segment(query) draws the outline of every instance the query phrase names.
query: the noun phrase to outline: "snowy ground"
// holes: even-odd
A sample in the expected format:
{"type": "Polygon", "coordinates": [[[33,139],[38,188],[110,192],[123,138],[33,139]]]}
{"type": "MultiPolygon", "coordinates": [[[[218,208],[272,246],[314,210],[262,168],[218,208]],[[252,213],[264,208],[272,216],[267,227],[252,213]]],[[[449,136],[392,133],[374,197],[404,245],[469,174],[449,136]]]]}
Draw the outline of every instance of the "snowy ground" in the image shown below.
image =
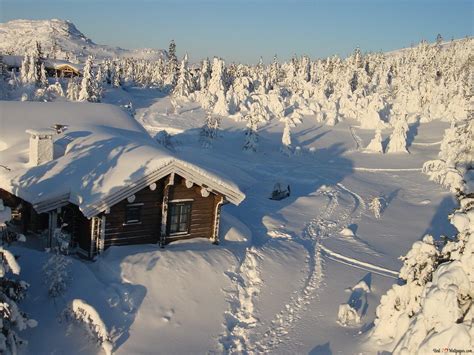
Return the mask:
{"type": "Polygon", "coordinates": [[[221,229],[222,243],[218,247],[204,240],[174,243],[161,250],[155,245],[110,248],[96,263],[75,260],[71,268],[72,281],[66,294],[53,303],[48,297],[37,268],[47,259],[47,254],[22,247],[13,248],[23,266],[22,277],[32,285],[23,308],[39,321],[38,327],[27,332],[30,353],[82,353],[101,352],[82,336],[74,337],[81,330],[65,326],[58,316],[71,298],[83,298],[98,310],[114,337],[116,354],[185,353],[219,353],[230,350],[281,353],[306,353],[315,354],[377,352],[365,343],[381,295],[396,281],[401,262],[397,259],[427,232],[436,238],[454,231],[445,218],[454,206],[454,198],[440,186],[429,181],[420,171],[423,162],[436,157],[446,123],[436,122],[411,125],[409,133],[409,154],[382,155],[368,154],[362,151],[373,136],[373,131],[358,129],[356,121],[346,121],[329,128],[308,117],[292,131],[293,144],[301,147],[299,155],[288,157],[279,152],[283,124],[273,120],[260,130],[259,152],[252,154],[242,153],[244,122],[223,118],[220,136],[211,149],[201,149],[199,142],[199,130],[206,114],[194,103],[183,104],[178,115],[173,114],[169,99],[153,90],[132,89],[106,96],[108,101],[123,104],[133,101],[137,119],[153,136],[165,128],[172,136],[173,149],[177,155],[208,168],[225,171],[246,194],[247,198],[239,207],[225,206],[221,229]],[[370,287],[360,326],[344,327],[336,322],[339,305],[358,295],[349,289],[363,279],[370,287]],[[280,201],[267,199],[276,181],[291,185],[291,197],[280,201]],[[376,219],[368,206],[373,197],[383,197],[385,205],[380,219],[376,219]],[[46,331],[55,337],[45,337],[46,331]]]}

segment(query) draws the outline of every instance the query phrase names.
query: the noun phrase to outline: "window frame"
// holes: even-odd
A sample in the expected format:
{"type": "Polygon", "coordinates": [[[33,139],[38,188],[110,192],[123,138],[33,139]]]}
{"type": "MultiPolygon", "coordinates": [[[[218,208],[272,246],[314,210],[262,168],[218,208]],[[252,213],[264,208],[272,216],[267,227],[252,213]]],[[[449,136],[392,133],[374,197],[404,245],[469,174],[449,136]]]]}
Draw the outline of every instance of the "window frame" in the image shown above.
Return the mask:
{"type": "Polygon", "coordinates": [[[168,205],[167,222],[167,235],[171,237],[178,236],[183,236],[191,234],[191,228],[192,208],[193,200],[184,199],[182,200],[175,200],[169,201],[168,205]],[[179,231],[179,227],[182,223],[181,219],[182,215],[181,213],[177,214],[178,218],[176,223],[173,223],[173,225],[177,225],[178,231],[174,232],[171,232],[172,223],[171,223],[173,207],[178,205],[185,206],[189,206],[187,214],[188,219],[186,225],[186,231],[179,231]]]}
{"type": "Polygon", "coordinates": [[[137,225],[142,224],[142,209],[144,205],[144,203],[130,203],[125,206],[125,213],[123,226],[133,225],[137,225]],[[129,213],[131,212],[128,210],[132,208],[138,210],[138,217],[137,219],[133,219],[129,218],[129,213]]]}

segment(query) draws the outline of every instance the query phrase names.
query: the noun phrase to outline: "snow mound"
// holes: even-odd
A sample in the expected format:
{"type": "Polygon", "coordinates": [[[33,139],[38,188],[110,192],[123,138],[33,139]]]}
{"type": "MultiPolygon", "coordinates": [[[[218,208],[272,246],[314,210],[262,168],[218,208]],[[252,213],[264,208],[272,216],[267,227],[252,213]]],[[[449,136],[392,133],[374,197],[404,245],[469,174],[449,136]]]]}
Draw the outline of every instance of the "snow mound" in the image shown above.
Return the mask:
{"type": "Polygon", "coordinates": [[[343,228],[340,232],[341,235],[347,237],[354,237],[355,235],[354,233],[350,228],[346,227],[347,228],[343,228]]]}

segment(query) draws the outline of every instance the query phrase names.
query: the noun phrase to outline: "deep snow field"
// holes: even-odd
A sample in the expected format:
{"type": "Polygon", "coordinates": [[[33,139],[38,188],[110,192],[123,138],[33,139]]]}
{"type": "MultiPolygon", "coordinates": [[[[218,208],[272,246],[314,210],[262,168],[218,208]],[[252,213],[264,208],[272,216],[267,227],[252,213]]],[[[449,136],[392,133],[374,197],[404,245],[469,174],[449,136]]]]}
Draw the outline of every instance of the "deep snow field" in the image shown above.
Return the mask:
{"type": "MultiPolygon", "coordinates": [[[[113,338],[116,354],[148,354],[221,353],[230,347],[249,352],[332,354],[375,353],[384,350],[371,343],[368,336],[380,298],[396,280],[402,262],[397,258],[407,253],[413,243],[428,233],[436,238],[456,232],[445,218],[455,205],[454,197],[441,186],[430,181],[420,172],[423,162],[436,158],[444,131],[449,124],[438,121],[411,125],[408,135],[408,154],[369,154],[362,151],[373,136],[373,130],[360,130],[356,121],[347,120],[329,128],[307,115],[292,132],[293,145],[301,147],[296,155],[286,156],[280,152],[283,123],[273,120],[260,129],[259,152],[243,153],[245,123],[230,117],[223,118],[220,133],[212,148],[203,150],[199,142],[200,127],[204,124],[205,112],[195,103],[183,103],[174,115],[169,99],[155,90],[130,88],[128,92],[121,90],[105,94],[105,101],[120,104],[134,102],[137,120],[154,136],[164,129],[172,134],[170,147],[176,155],[204,167],[222,172],[233,180],[247,196],[241,206],[224,205],[220,234],[222,242],[218,247],[204,239],[173,243],[160,250],[158,245],[111,247],[95,263],[75,259],[70,268],[71,282],[65,294],[53,302],[48,296],[40,268],[47,260],[49,254],[19,245],[12,247],[22,267],[22,278],[31,284],[27,299],[22,302],[22,309],[39,322],[37,327],[21,333],[29,341],[28,352],[32,354],[89,354],[102,352],[87,337],[84,331],[62,321],[61,312],[73,298],[82,298],[98,310],[113,338]],[[344,327],[337,323],[338,307],[352,298],[363,307],[361,326],[344,327]],[[279,201],[268,199],[276,182],[291,186],[291,197],[279,201]],[[368,204],[375,197],[382,197],[385,202],[380,220],[376,219],[368,204]],[[361,280],[365,280],[371,291],[362,294],[350,289],[361,280]]],[[[384,140],[390,134],[382,130],[384,140]]]]}

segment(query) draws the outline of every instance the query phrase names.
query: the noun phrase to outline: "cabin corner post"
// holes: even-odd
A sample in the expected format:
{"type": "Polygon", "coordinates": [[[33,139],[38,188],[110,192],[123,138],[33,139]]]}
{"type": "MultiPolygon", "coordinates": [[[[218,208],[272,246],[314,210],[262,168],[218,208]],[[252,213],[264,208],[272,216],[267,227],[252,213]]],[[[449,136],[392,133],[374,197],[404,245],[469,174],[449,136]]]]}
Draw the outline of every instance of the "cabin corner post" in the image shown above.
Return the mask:
{"type": "Polygon", "coordinates": [[[95,216],[91,218],[90,246],[89,257],[92,258],[97,254],[100,254],[104,250],[105,240],[105,215],[100,216],[95,216]]]}
{"type": "Polygon", "coordinates": [[[167,218],[168,210],[169,193],[171,186],[174,186],[175,174],[171,173],[165,186],[163,192],[162,209],[161,218],[160,237],[159,241],[160,247],[162,247],[163,248],[166,242],[167,222],[168,216],[167,218]]]}
{"type": "Polygon", "coordinates": [[[48,213],[49,217],[48,224],[48,248],[52,248],[53,244],[53,239],[55,231],[57,227],[58,214],[56,208],[48,213]]]}
{"type": "Polygon", "coordinates": [[[218,245],[220,241],[219,238],[219,231],[221,212],[221,208],[224,202],[224,197],[220,196],[219,195],[219,200],[216,205],[215,209],[214,218],[214,224],[213,233],[211,239],[213,244],[218,245]]]}

